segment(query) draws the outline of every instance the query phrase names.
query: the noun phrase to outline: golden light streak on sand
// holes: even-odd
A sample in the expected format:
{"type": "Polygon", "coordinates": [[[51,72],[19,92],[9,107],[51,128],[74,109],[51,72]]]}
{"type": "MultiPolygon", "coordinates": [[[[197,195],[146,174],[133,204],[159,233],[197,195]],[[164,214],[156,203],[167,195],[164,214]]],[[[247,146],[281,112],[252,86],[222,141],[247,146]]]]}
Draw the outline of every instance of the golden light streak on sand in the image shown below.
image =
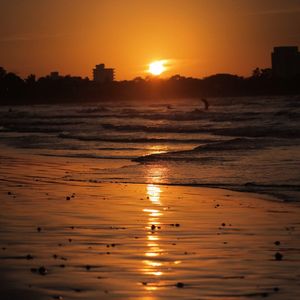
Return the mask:
{"type": "Polygon", "coordinates": [[[150,257],[155,257],[159,255],[158,253],[152,252],[149,252],[145,253],[145,256],[150,257]]]}
{"type": "Polygon", "coordinates": [[[148,260],[144,260],[143,263],[152,267],[157,267],[162,266],[162,263],[160,262],[156,262],[148,260]]]}
{"type": "Polygon", "coordinates": [[[148,235],[147,238],[148,240],[155,241],[159,240],[159,237],[158,236],[148,235]]]}
{"type": "Polygon", "coordinates": [[[160,201],[160,195],[161,191],[160,187],[156,186],[153,184],[148,184],[147,187],[147,193],[149,198],[153,205],[154,204],[161,204],[160,201]]]}
{"type": "MultiPolygon", "coordinates": [[[[149,214],[149,216],[156,217],[158,217],[162,215],[162,214],[159,210],[155,209],[143,209],[144,212],[148,212],[149,214]]],[[[151,221],[156,219],[152,218],[151,218],[150,222],[151,221]]]]}
{"type": "MultiPolygon", "coordinates": [[[[148,251],[145,252],[145,257],[153,259],[148,259],[143,261],[145,267],[142,272],[147,275],[158,277],[162,276],[163,274],[162,270],[159,268],[163,267],[163,262],[157,261],[155,260],[163,251],[160,246],[159,243],[160,238],[159,237],[158,225],[160,225],[160,219],[163,215],[162,211],[159,209],[162,205],[160,199],[161,191],[162,193],[161,187],[153,184],[148,184],[146,194],[147,192],[147,197],[150,201],[150,205],[154,205],[156,208],[146,208],[142,211],[148,214],[148,224],[147,229],[150,231],[147,231],[147,239],[151,242],[147,243],[148,251]]],[[[156,175],[162,174],[156,169],[154,169],[156,175]]],[[[149,286],[145,287],[148,291],[149,286]]]]}

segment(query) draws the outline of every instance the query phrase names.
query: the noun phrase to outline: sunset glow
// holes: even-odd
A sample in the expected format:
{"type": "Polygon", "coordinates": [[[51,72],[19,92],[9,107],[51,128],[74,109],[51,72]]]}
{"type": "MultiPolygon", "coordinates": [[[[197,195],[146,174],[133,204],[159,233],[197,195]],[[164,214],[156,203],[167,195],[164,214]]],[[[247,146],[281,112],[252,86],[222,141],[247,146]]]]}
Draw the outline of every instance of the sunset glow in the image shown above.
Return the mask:
{"type": "Polygon", "coordinates": [[[161,75],[166,69],[165,64],[164,66],[165,62],[162,60],[158,61],[155,61],[149,64],[149,71],[148,69],[149,73],[150,73],[155,76],[161,75]]]}
{"type": "Polygon", "coordinates": [[[88,6],[85,1],[63,1],[53,0],[31,1],[16,1],[23,4],[17,6],[15,1],[1,1],[0,15],[3,29],[0,33],[0,58],[5,67],[25,76],[31,73],[41,77],[57,70],[62,74],[72,74],[91,77],[92,68],[97,64],[103,62],[116,69],[116,80],[129,80],[142,75],[144,71],[143,67],[155,57],[170,57],[179,61],[166,76],[177,74],[194,77],[202,77],[217,73],[230,73],[248,76],[256,66],[270,67],[270,51],[274,45],[287,44],[297,44],[299,40],[298,31],[300,27],[299,8],[299,0],[282,1],[260,1],[256,0],[238,1],[217,1],[199,0],[173,1],[169,0],[155,1],[124,0],[120,1],[90,1],[88,6]]]}
{"type": "Polygon", "coordinates": [[[300,300],[300,241],[299,237],[300,195],[300,0],[87,0],[0,0],[0,277],[0,300],[22,299],[27,300],[64,299],[91,300],[132,299],[149,300],[232,299],[269,297],[279,300],[300,300]]]}

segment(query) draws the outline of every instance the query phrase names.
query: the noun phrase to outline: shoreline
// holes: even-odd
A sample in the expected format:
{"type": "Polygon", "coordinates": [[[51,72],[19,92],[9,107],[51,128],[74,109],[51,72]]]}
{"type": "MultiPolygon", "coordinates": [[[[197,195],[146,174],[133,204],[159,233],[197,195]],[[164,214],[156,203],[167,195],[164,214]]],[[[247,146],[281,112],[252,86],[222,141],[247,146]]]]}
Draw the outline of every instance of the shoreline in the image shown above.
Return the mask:
{"type": "Polygon", "coordinates": [[[2,281],[0,289],[1,299],[120,299],[243,299],[267,297],[274,299],[299,299],[300,263],[299,215],[300,207],[298,203],[271,201],[270,197],[215,188],[145,184],[70,182],[63,179],[67,172],[87,169],[95,163],[84,158],[81,162],[70,159],[49,160],[28,155],[21,156],[18,149],[14,160],[6,161],[1,155],[0,216],[0,273],[2,281]]]}
{"type": "MultiPolygon", "coordinates": [[[[21,157],[25,160],[28,158],[33,159],[33,163],[36,164],[47,162],[51,165],[61,161],[62,165],[66,162],[76,167],[64,174],[60,174],[63,180],[62,180],[61,184],[81,183],[93,183],[100,184],[105,183],[128,184],[137,184],[139,185],[148,184],[147,180],[133,182],[129,180],[120,180],[120,178],[111,180],[106,178],[102,178],[98,180],[88,179],[75,179],[70,177],[68,180],[62,176],[71,176],[70,173],[76,174],[81,165],[87,165],[87,173],[91,172],[95,164],[101,165],[100,169],[111,168],[120,168],[137,164],[136,161],[129,159],[107,158],[86,157],[80,156],[70,156],[56,155],[42,152],[43,149],[38,150],[40,153],[35,149],[34,155],[30,152],[34,149],[26,148],[17,148],[6,145],[1,145],[0,150],[0,161],[9,159],[12,160],[15,158],[19,159],[21,157]]],[[[166,186],[209,188],[246,193],[257,195],[265,200],[277,201],[287,203],[299,203],[299,192],[300,186],[296,185],[282,184],[258,184],[254,182],[248,182],[243,184],[225,183],[220,184],[216,183],[189,183],[155,182],[149,182],[157,185],[166,186]]]]}

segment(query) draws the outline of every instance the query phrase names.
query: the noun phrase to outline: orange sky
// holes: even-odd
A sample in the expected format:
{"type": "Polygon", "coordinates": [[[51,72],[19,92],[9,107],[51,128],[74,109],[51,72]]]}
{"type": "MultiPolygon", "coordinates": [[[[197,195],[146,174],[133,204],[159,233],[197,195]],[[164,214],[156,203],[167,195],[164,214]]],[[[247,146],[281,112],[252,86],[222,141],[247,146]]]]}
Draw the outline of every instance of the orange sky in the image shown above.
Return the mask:
{"type": "Polygon", "coordinates": [[[226,72],[248,76],[255,67],[270,67],[270,52],[275,45],[300,45],[300,0],[294,0],[14,0],[4,1],[0,0],[0,66],[24,76],[34,73],[40,76],[57,69],[60,73],[91,77],[91,71],[94,65],[103,62],[106,66],[116,68],[116,80],[131,79],[137,76],[144,76],[149,62],[158,59],[169,59],[169,69],[164,76],[170,76],[178,73],[184,76],[202,77],[215,73],[226,72]]]}

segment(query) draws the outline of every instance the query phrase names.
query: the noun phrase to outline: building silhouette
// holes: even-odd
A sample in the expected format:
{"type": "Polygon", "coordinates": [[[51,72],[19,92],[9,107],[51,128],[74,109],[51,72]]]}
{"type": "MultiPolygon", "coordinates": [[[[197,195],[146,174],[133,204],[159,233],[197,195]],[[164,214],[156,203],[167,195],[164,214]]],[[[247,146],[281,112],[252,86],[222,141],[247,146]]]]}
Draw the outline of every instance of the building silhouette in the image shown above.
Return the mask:
{"type": "Polygon", "coordinates": [[[54,71],[50,73],[49,77],[52,79],[59,79],[61,77],[58,71],[54,71]]]}
{"type": "Polygon", "coordinates": [[[295,76],[300,74],[300,53],[297,46],[281,46],[279,47],[274,47],[271,57],[272,57],[272,72],[274,77],[283,78],[290,78],[295,77],[295,76]]]}
{"type": "Polygon", "coordinates": [[[112,68],[105,68],[105,65],[103,64],[97,64],[93,70],[93,80],[96,82],[104,83],[107,82],[112,82],[114,79],[114,69],[112,68]]]}

